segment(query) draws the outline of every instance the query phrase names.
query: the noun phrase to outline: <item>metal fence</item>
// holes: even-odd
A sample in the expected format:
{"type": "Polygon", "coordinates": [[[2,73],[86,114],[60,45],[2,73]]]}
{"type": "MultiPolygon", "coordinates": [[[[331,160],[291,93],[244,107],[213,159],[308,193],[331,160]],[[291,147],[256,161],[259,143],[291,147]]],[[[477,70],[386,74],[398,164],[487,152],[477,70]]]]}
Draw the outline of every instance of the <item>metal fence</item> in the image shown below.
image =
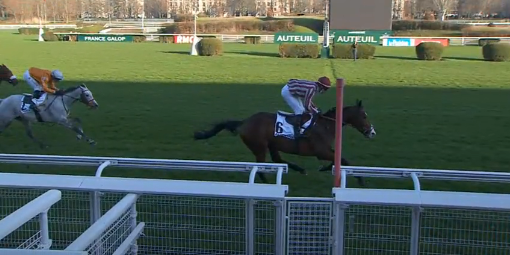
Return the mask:
{"type": "MultiPolygon", "coordinates": [[[[359,176],[367,178],[394,178],[412,180],[414,189],[403,189],[349,188],[346,181],[342,182],[342,187],[333,189],[331,198],[304,198],[286,197],[288,186],[280,184],[269,184],[160,180],[54,175],[44,175],[0,173],[1,217],[49,189],[57,189],[62,191],[61,201],[54,205],[49,214],[49,233],[53,241],[52,249],[64,249],[93,224],[97,204],[93,202],[94,194],[100,191],[99,208],[101,217],[129,193],[137,194],[136,207],[136,222],[144,222],[143,234],[137,239],[133,239],[135,249],[127,249],[134,254],[290,254],[294,255],[387,254],[437,255],[442,254],[471,254],[506,255],[510,249],[510,195],[467,192],[453,192],[422,190],[420,180],[471,181],[493,183],[510,183],[510,173],[362,167],[343,167],[342,180],[348,180],[348,176],[359,176]]],[[[37,229],[37,224],[18,229],[9,239],[0,241],[0,248],[24,240],[37,229]]],[[[133,218],[133,213],[123,213],[117,226],[134,226],[128,220],[133,218]]],[[[117,232],[104,236],[126,238],[126,228],[118,227],[117,232]]],[[[108,243],[120,248],[120,244],[111,238],[108,243]]],[[[128,164],[120,158],[118,164],[128,164]]],[[[102,250],[97,254],[111,254],[102,250]]]]}

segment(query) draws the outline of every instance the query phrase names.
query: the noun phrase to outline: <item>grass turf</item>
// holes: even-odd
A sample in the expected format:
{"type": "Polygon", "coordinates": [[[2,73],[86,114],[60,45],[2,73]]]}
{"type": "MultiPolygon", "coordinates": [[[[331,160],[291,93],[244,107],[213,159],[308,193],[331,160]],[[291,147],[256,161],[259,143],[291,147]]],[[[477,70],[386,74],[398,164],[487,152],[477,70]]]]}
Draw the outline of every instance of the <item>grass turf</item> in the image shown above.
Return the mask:
{"type": "MultiPolygon", "coordinates": [[[[110,43],[34,42],[34,36],[14,35],[10,32],[0,33],[2,62],[20,77],[28,67],[60,68],[67,78],[60,86],[67,87],[84,81],[91,89],[100,105],[98,111],[91,111],[76,103],[71,114],[82,119],[85,132],[99,143],[95,148],[76,140],[74,134],[62,127],[49,124],[35,125],[35,135],[52,146],[46,150],[41,150],[26,137],[21,123],[14,123],[1,135],[0,152],[7,153],[113,156],[236,161],[254,161],[253,157],[238,137],[223,133],[207,141],[192,141],[193,130],[207,128],[211,122],[228,118],[242,119],[258,111],[274,111],[287,108],[280,95],[281,86],[290,78],[313,79],[321,75],[346,78],[345,103],[352,104],[357,99],[363,99],[370,118],[379,134],[374,141],[367,140],[354,130],[346,127],[344,138],[344,155],[356,165],[426,168],[509,171],[510,162],[508,145],[510,120],[507,110],[510,106],[509,63],[482,62],[481,47],[448,47],[445,52],[445,61],[437,62],[418,61],[414,59],[414,47],[378,47],[376,60],[357,61],[312,59],[281,59],[276,57],[277,45],[256,45],[226,44],[224,57],[194,57],[188,55],[189,45],[149,43],[110,43]]],[[[283,179],[290,187],[290,196],[331,196],[332,176],[328,173],[320,173],[313,171],[321,164],[314,158],[283,155],[287,159],[303,166],[309,171],[308,177],[292,172],[283,179]]],[[[112,169],[105,170],[106,176],[239,181],[247,181],[248,175],[240,174],[124,169],[112,169]]],[[[1,171],[93,175],[94,168],[4,165],[1,171]]],[[[470,184],[444,182],[424,182],[424,187],[442,190],[468,190],[510,192],[504,185],[470,184]]],[[[369,187],[411,187],[411,181],[392,181],[375,179],[368,182],[369,187]]],[[[323,110],[335,105],[335,90],[315,99],[323,110]]],[[[0,97],[31,90],[22,82],[14,88],[4,84],[0,91],[0,97]]]]}

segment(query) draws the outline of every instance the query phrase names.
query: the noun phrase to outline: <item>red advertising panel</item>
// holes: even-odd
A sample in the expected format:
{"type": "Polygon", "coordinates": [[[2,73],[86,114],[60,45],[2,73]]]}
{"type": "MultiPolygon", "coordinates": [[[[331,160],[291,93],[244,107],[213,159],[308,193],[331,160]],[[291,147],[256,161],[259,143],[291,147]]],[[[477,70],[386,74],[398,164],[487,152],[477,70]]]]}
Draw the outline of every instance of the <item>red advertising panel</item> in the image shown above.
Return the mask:
{"type": "Polygon", "coordinates": [[[414,38],[414,42],[415,42],[414,46],[416,46],[423,42],[434,42],[442,44],[444,46],[448,46],[449,44],[449,40],[445,38],[414,38]]]}
{"type": "Polygon", "coordinates": [[[192,35],[175,35],[174,38],[174,43],[192,43],[194,38],[194,36],[192,35]]]}

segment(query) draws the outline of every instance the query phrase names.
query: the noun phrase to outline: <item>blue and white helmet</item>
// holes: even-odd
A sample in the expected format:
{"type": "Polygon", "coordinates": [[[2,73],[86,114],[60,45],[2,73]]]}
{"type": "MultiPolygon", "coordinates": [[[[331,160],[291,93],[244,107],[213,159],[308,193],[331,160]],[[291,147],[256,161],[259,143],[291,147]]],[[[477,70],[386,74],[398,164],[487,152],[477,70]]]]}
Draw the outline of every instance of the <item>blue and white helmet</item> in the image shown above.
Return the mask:
{"type": "Polygon", "coordinates": [[[63,80],[64,78],[62,72],[59,70],[53,70],[51,74],[53,78],[59,81],[63,80]]]}

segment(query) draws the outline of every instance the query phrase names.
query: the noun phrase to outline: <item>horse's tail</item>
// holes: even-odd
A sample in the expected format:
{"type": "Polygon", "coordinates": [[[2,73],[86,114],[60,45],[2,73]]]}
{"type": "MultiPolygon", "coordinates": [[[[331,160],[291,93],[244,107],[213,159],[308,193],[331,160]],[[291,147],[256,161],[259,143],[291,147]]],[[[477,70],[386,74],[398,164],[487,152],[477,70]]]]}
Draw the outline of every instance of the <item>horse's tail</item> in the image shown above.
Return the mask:
{"type": "Polygon", "coordinates": [[[237,134],[237,128],[243,124],[243,121],[234,120],[230,120],[228,121],[224,121],[219,123],[215,125],[209,130],[203,131],[199,131],[194,133],[194,139],[197,140],[208,139],[216,135],[223,130],[227,130],[233,134],[237,134]]]}

